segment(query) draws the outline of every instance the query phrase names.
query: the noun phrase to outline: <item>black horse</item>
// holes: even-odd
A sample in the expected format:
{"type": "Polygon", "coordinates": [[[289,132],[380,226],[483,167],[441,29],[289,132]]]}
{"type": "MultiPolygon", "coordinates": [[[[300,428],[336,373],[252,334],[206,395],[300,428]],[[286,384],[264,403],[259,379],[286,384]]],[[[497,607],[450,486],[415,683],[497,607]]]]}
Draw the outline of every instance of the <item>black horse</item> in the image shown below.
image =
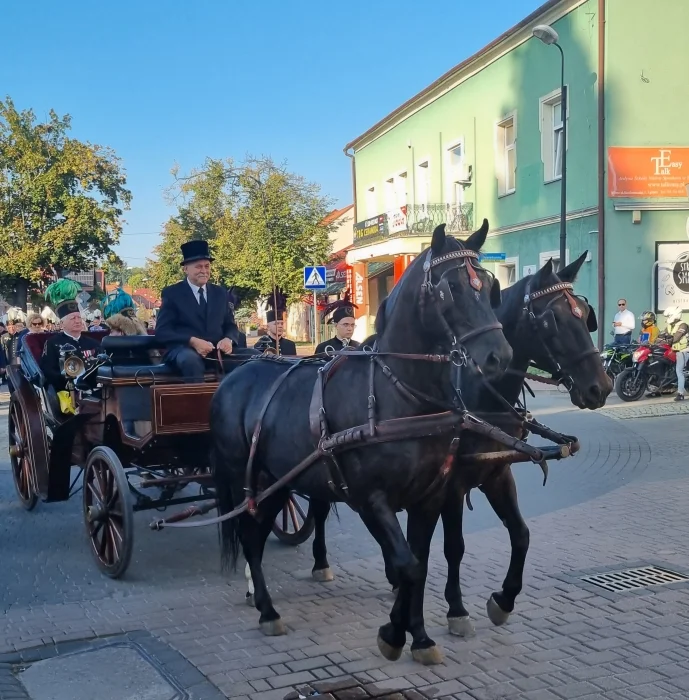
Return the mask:
{"type": "MultiPolygon", "coordinates": [[[[469,410],[487,414],[504,412],[506,404],[514,407],[521,394],[527,369],[532,364],[556,377],[568,388],[572,402],[580,408],[596,409],[603,406],[612,388],[589,334],[597,329],[595,313],[585,299],[574,297],[562,284],[573,284],[586,256],[585,252],[581,257],[554,275],[551,260],[533,276],[528,276],[502,292],[502,302],[496,313],[514,353],[509,369],[494,386],[503,401],[486,389],[484,381],[477,377],[468,377],[463,386],[464,399],[469,410]]],[[[522,587],[522,576],[529,540],[529,532],[518,508],[516,488],[510,465],[503,463],[489,465],[484,463],[464,464],[454,470],[453,488],[446,489],[446,499],[441,512],[444,532],[444,546],[448,567],[448,578],[445,593],[449,605],[448,622],[451,633],[463,636],[473,634],[473,625],[462,603],[459,579],[459,567],[464,551],[462,519],[464,497],[474,488],[482,490],[509,532],[513,551],[507,576],[501,592],[494,593],[488,601],[488,615],[495,624],[503,624],[514,608],[514,601],[522,587]]],[[[312,500],[311,506],[315,522],[313,579],[319,581],[330,581],[333,577],[328,561],[325,540],[325,524],[329,511],[329,504],[312,500]]],[[[460,444],[459,455],[502,451],[505,447],[476,435],[466,435],[460,444]]],[[[399,580],[390,562],[385,561],[386,575],[393,588],[398,588],[399,580]]]]}
{"type": "MultiPolygon", "coordinates": [[[[510,406],[516,405],[522,391],[527,370],[533,365],[559,379],[569,392],[572,403],[578,407],[594,410],[603,407],[613,387],[590,336],[597,328],[595,312],[584,298],[575,296],[563,285],[572,285],[586,257],[586,253],[555,274],[550,260],[535,275],[524,278],[503,293],[503,302],[496,315],[503,323],[505,335],[513,348],[513,358],[507,373],[493,385],[510,406]]],[[[529,544],[529,530],[520,512],[515,481],[509,463],[462,463],[455,473],[455,489],[449,489],[441,515],[444,533],[444,552],[449,567],[445,595],[449,605],[448,622],[450,632],[463,636],[473,634],[473,625],[462,602],[459,570],[464,551],[462,528],[463,503],[472,488],[480,488],[509,533],[512,551],[508,571],[501,590],[492,594],[487,602],[488,617],[496,625],[504,624],[514,609],[515,600],[522,588],[523,571],[529,544]]],[[[467,404],[481,415],[505,410],[505,403],[477,383],[470,383],[466,396],[467,404]]],[[[469,434],[460,446],[458,460],[462,462],[462,455],[505,450],[503,446],[469,434]]]]}
{"type": "MultiPolygon", "coordinates": [[[[455,428],[439,432],[435,416],[441,407],[447,408],[456,368],[468,354],[489,379],[501,376],[513,356],[492,309],[500,303],[499,283],[477,264],[477,254],[487,237],[487,221],[464,244],[444,234],[444,225],[434,231],[430,249],[411,264],[392,292],[379,319],[375,357],[354,353],[340,358],[325,387],[323,405],[314,412],[325,419],[332,434],[357,426],[378,427],[400,425],[406,418],[427,415],[435,433],[413,438],[405,431],[396,441],[365,445],[355,442],[337,454],[337,461],[322,458],[288,484],[319,502],[346,501],[359,515],[380,546],[403,585],[425,581],[425,563],[414,556],[394,513],[401,509],[438,512],[442,503],[442,469],[459,435],[455,428]]],[[[251,494],[254,484],[246,485],[247,463],[252,459],[254,473],[275,482],[315,452],[319,439],[312,429],[317,386],[322,379],[315,364],[259,359],[239,367],[221,383],[212,401],[210,422],[215,479],[220,514],[227,514],[244,501],[246,488],[251,494]]],[[[261,628],[267,635],[284,634],[286,629],[269,596],[262,570],[263,548],[273,522],[288,496],[287,487],[266,496],[254,517],[247,512],[223,522],[221,530],[224,563],[236,563],[240,542],[251,571],[261,628]]],[[[409,618],[410,598],[400,595],[390,616],[394,634],[381,627],[379,645],[388,658],[401,651],[407,631],[412,631],[414,655],[423,662],[425,650],[435,659],[435,645],[425,633],[422,614],[412,625],[409,618]]]]}

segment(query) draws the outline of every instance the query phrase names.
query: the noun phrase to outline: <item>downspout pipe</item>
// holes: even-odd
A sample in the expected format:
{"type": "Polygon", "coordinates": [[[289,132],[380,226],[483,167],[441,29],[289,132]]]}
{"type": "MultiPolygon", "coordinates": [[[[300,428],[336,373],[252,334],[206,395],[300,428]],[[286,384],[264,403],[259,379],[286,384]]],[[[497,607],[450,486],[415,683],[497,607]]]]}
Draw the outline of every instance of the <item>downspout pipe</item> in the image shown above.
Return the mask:
{"type": "Polygon", "coordinates": [[[598,113],[597,117],[598,125],[598,238],[597,254],[598,272],[598,316],[599,320],[598,343],[599,349],[604,349],[606,330],[605,309],[605,212],[606,200],[605,177],[606,172],[605,105],[605,64],[606,0],[598,0],[598,113]]]}
{"type": "Polygon", "coordinates": [[[357,198],[356,175],[355,162],[354,153],[349,153],[347,148],[343,149],[343,151],[346,156],[351,159],[352,190],[353,197],[354,215],[354,222],[355,224],[359,222],[357,211],[357,198]]]}

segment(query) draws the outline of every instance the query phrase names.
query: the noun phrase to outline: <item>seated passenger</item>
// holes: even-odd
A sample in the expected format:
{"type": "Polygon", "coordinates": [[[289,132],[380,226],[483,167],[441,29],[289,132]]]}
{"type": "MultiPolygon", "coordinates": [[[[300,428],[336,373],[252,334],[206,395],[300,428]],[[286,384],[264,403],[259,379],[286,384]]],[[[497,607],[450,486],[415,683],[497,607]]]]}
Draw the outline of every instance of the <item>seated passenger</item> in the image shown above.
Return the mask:
{"type": "Polygon", "coordinates": [[[65,346],[70,345],[76,349],[78,355],[83,359],[94,356],[98,353],[100,347],[98,342],[82,334],[86,329],[76,297],[81,290],[80,284],[68,279],[62,279],[48,286],[45,296],[47,300],[53,307],[62,324],[62,331],[55,336],[48,339],[44,345],[40,365],[47,384],[53,386],[57,392],[66,390],[66,380],[62,374],[60,364],[60,352],[65,346]]]}
{"type": "Polygon", "coordinates": [[[225,289],[209,282],[212,258],[207,241],[193,240],[181,245],[183,257],[182,264],[186,279],[162,290],[161,307],[157,317],[155,336],[167,349],[165,360],[181,374],[186,382],[202,382],[208,359],[218,360],[217,352],[230,356],[239,339],[233,313],[229,306],[225,289]]]}
{"type": "MultiPolygon", "coordinates": [[[[135,305],[131,296],[125,292],[120,287],[110,294],[103,300],[103,315],[105,322],[105,327],[110,328],[110,336],[120,336],[147,335],[147,331],[142,321],[137,318],[135,305]]],[[[100,320],[100,313],[98,317],[100,320]]]]}
{"type": "Polygon", "coordinates": [[[291,340],[284,337],[284,315],[287,309],[287,298],[281,291],[276,289],[269,297],[267,301],[269,308],[267,312],[267,333],[258,339],[254,347],[258,351],[264,352],[271,350],[279,355],[284,355],[297,356],[296,344],[291,340]]]}

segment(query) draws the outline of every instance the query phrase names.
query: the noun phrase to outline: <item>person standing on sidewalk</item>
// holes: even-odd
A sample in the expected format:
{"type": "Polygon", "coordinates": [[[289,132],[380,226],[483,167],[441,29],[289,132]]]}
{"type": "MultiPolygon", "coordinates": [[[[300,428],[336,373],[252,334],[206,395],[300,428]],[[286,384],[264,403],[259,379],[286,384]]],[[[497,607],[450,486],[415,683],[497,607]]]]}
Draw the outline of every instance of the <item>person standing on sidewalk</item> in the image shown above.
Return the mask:
{"type": "Polygon", "coordinates": [[[635,328],[635,319],[634,315],[627,307],[627,303],[626,299],[622,298],[618,300],[618,311],[615,316],[613,321],[614,335],[613,345],[627,345],[631,344],[632,334],[635,328]]]}
{"type": "Polygon", "coordinates": [[[689,327],[686,323],[682,321],[682,309],[676,306],[667,308],[663,313],[667,321],[666,329],[664,334],[672,345],[672,349],[676,354],[676,370],[678,389],[675,401],[683,401],[685,398],[685,383],[684,372],[689,355],[689,327]]]}

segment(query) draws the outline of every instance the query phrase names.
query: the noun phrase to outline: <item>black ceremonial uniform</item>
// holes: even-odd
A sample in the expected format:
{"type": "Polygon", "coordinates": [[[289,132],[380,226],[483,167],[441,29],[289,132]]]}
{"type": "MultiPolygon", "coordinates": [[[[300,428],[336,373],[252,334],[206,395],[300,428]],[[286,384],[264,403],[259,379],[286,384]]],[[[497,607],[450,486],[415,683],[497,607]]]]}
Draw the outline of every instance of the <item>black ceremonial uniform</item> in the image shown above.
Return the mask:
{"type": "Polygon", "coordinates": [[[47,383],[53,386],[56,391],[66,390],[66,381],[60,371],[60,352],[62,347],[69,344],[77,348],[82,359],[86,359],[97,354],[100,348],[100,344],[91,338],[82,334],[78,340],[70,336],[63,331],[55,336],[48,339],[44,345],[40,366],[47,383]]]}
{"type": "Polygon", "coordinates": [[[322,342],[315,348],[315,354],[325,353],[327,348],[332,348],[332,351],[339,351],[348,346],[354,348],[360,347],[360,342],[353,340],[343,341],[336,337],[327,340],[322,342]]]}
{"type": "MultiPolygon", "coordinates": [[[[297,351],[296,344],[292,340],[282,337],[279,341],[280,349],[278,354],[285,355],[297,355],[297,351]]],[[[277,350],[276,339],[272,338],[270,335],[266,334],[257,341],[254,348],[262,352],[269,348],[277,350]]]]}
{"type": "Polygon", "coordinates": [[[20,337],[20,333],[11,334],[7,331],[0,340],[4,354],[6,366],[15,364],[15,358],[17,357],[18,347],[20,337]]]}

